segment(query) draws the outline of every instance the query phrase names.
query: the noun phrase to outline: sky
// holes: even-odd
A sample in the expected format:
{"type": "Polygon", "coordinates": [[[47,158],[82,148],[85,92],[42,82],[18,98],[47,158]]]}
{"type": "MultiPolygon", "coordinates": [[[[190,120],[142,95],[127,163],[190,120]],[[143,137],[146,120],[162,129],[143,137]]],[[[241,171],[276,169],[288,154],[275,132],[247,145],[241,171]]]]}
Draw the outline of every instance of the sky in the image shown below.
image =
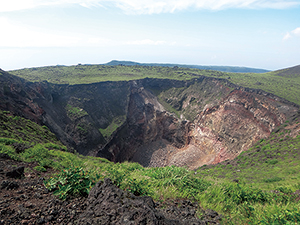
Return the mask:
{"type": "Polygon", "coordinates": [[[0,68],[7,71],[16,69],[54,65],[101,64],[114,60],[125,60],[146,63],[171,63],[198,65],[241,66],[274,70],[300,65],[300,0],[8,0],[0,0],[0,68]]]}

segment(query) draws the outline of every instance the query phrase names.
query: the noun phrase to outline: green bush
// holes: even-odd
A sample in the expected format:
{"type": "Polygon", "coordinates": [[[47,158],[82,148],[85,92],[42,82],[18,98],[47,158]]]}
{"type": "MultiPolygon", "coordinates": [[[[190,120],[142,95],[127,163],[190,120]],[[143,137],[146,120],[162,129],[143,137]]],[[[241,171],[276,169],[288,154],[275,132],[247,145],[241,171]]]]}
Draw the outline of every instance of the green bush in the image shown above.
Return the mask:
{"type": "Polygon", "coordinates": [[[270,149],[271,145],[270,147],[270,144],[268,144],[264,146],[260,149],[263,151],[269,149],[270,149]]]}
{"type": "Polygon", "coordinates": [[[90,190],[96,183],[100,178],[100,176],[99,175],[95,175],[95,173],[89,172],[84,171],[83,168],[77,167],[71,167],[67,169],[65,169],[59,174],[45,181],[45,185],[50,191],[54,191],[54,194],[58,196],[59,198],[63,200],[71,196],[87,196],[90,190]]]}
{"type": "Polygon", "coordinates": [[[133,179],[129,177],[123,182],[122,183],[120,187],[123,189],[128,191],[134,194],[135,195],[139,196],[152,195],[153,192],[147,181],[148,180],[141,180],[133,179]]]}
{"type": "Polygon", "coordinates": [[[10,157],[15,160],[20,160],[20,158],[16,153],[14,148],[10,146],[4,145],[0,143],[0,153],[2,153],[6,154],[10,157]]]}

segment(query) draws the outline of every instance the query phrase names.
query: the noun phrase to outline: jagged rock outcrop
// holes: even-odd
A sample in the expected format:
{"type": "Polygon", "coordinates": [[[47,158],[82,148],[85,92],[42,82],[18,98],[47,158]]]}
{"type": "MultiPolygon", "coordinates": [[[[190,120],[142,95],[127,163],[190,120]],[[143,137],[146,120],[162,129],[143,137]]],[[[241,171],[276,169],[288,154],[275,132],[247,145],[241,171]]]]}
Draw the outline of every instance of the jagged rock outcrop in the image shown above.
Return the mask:
{"type": "Polygon", "coordinates": [[[56,85],[45,82],[31,83],[0,70],[0,110],[10,110],[12,115],[22,116],[49,127],[63,143],[76,150],[81,154],[104,157],[114,162],[131,161],[139,162],[142,166],[164,166],[168,165],[187,166],[191,168],[196,168],[204,164],[218,163],[227,159],[232,159],[251,146],[257,141],[268,136],[274,129],[294,114],[298,113],[299,106],[283,99],[263,91],[240,87],[225,80],[213,78],[201,77],[187,81],[152,79],[148,78],[135,81],[108,82],[80,85],[56,85]]]}

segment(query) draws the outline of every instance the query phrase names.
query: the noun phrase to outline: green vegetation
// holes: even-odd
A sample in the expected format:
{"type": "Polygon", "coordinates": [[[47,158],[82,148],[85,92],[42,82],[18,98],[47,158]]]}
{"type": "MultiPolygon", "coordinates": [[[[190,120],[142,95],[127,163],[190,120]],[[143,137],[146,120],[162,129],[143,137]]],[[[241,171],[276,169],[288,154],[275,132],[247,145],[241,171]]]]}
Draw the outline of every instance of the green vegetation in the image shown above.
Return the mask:
{"type": "Polygon", "coordinates": [[[76,196],[87,196],[89,192],[89,191],[96,183],[100,178],[100,176],[94,174],[88,171],[84,171],[81,167],[70,167],[69,169],[65,170],[65,169],[58,175],[54,177],[50,177],[50,178],[45,184],[46,186],[50,191],[54,191],[54,194],[58,196],[62,199],[66,199],[69,195],[76,196]]]}
{"type": "Polygon", "coordinates": [[[293,102],[300,104],[300,78],[299,74],[286,77],[278,75],[278,72],[258,73],[234,73],[186,68],[177,67],[147,66],[133,65],[135,66],[126,66],[118,65],[114,66],[96,65],[79,65],[75,66],[52,66],[37,68],[33,68],[10,71],[11,74],[24,78],[30,81],[41,81],[46,80],[49,82],[59,84],[82,84],[109,81],[120,81],[127,80],[142,79],[147,77],[152,78],[174,79],[181,80],[187,80],[198,77],[202,75],[206,76],[226,79],[235,84],[245,87],[260,89],[274,94],[293,102]]]}
{"type": "Polygon", "coordinates": [[[57,139],[55,135],[51,132],[49,130],[46,126],[41,126],[29,120],[23,118],[19,116],[15,116],[11,115],[8,111],[0,111],[0,143],[11,144],[16,141],[18,143],[22,143],[29,146],[38,143],[48,144],[52,148],[60,149],[62,150],[66,150],[66,147],[61,144],[57,139]],[[9,140],[16,140],[11,143],[5,143],[9,140]]]}
{"type": "MultiPolygon", "coordinates": [[[[260,190],[260,192],[252,195],[257,197],[262,202],[246,200],[248,205],[242,203],[237,206],[241,211],[240,212],[248,210],[248,218],[242,223],[265,224],[297,224],[300,220],[299,202],[295,199],[298,195],[291,194],[300,188],[300,181],[299,166],[300,158],[299,154],[300,150],[300,135],[294,138],[289,137],[285,131],[282,132],[274,133],[267,139],[259,141],[255,146],[244,152],[234,160],[226,162],[213,166],[204,166],[199,168],[197,172],[199,176],[217,180],[221,183],[225,183],[233,180],[239,182],[239,185],[246,187],[250,190],[260,190]],[[282,198],[279,203],[277,199],[282,198]],[[260,195],[266,195],[266,198],[260,195]],[[288,199],[284,200],[285,196],[288,199]]],[[[246,194],[242,192],[238,195],[242,196],[246,194]]],[[[212,208],[213,204],[206,205],[212,208]]],[[[216,203],[215,207],[220,207],[216,203]]],[[[231,200],[234,200],[231,195],[231,200]]]]}
{"type": "Polygon", "coordinates": [[[206,70],[213,70],[227,72],[242,72],[247,73],[245,72],[252,73],[261,73],[268,72],[268,70],[252,68],[244,67],[224,66],[208,66],[194,65],[174,64],[153,63],[139,63],[131,61],[123,61],[113,60],[108,63],[104,64],[107,65],[114,66],[122,64],[122,65],[131,66],[139,65],[140,66],[153,66],[158,67],[156,66],[164,67],[168,67],[192,68],[206,70]]]}
{"type": "Polygon", "coordinates": [[[185,80],[190,79],[199,75],[209,75],[212,71],[199,70],[195,69],[179,68],[160,67],[142,66],[120,66],[122,65],[115,66],[93,65],[79,65],[75,66],[53,66],[37,68],[33,68],[10,71],[10,73],[17,76],[22,77],[30,81],[43,81],[45,80],[52,83],[61,84],[82,84],[99,82],[108,81],[116,81],[131,80],[142,79],[147,77],[152,78],[161,78],[185,80]]]}
{"type": "Polygon", "coordinates": [[[70,106],[72,105],[68,104],[66,105],[66,109],[68,117],[72,119],[73,120],[75,120],[82,117],[86,115],[88,115],[88,113],[84,110],[78,107],[70,106]]]}
{"type": "Polygon", "coordinates": [[[114,184],[137,195],[150,195],[154,200],[163,202],[169,199],[188,199],[199,202],[200,206],[205,209],[210,208],[215,210],[224,215],[222,224],[298,224],[300,220],[300,204],[298,200],[299,196],[293,193],[300,188],[299,176],[300,162],[300,135],[294,138],[290,137],[284,126],[279,132],[273,134],[267,139],[263,139],[258,142],[250,149],[244,152],[233,161],[226,161],[216,165],[203,166],[196,171],[191,171],[185,168],[172,166],[161,168],[145,168],[136,163],[112,163],[105,159],[80,155],[67,152],[67,148],[62,145],[47,128],[20,117],[11,116],[9,112],[0,112],[1,119],[0,134],[0,153],[5,153],[14,159],[29,162],[37,162],[38,166],[33,169],[41,172],[53,168],[59,173],[50,175],[45,182],[46,187],[61,199],[65,199],[71,196],[87,196],[92,186],[98,181],[107,177],[111,178],[114,184]]]}
{"type": "Polygon", "coordinates": [[[276,71],[271,72],[260,74],[253,74],[255,73],[247,74],[230,74],[230,81],[241,86],[246,87],[252,88],[261,89],[267,92],[272,93],[288,100],[295,103],[300,104],[300,76],[291,77],[287,77],[277,76],[276,71]]]}
{"type": "Polygon", "coordinates": [[[102,129],[100,128],[99,130],[105,139],[109,138],[113,132],[125,122],[126,118],[126,116],[124,115],[122,116],[120,116],[113,119],[113,120],[109,126],[104,129],[102,129]]]}

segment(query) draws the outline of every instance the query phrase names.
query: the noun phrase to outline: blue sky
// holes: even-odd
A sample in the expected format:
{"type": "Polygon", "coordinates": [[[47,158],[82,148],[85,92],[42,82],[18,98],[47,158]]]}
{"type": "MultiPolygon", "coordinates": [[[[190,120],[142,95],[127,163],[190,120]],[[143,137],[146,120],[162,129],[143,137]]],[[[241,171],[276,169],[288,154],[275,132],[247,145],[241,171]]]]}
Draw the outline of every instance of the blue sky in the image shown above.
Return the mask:
{"type": "Polygon", "coordinates": [[[294,66],[300,64],[300,0],[152,0],[11,0],[0,2],[0,68],[7,70],[29,67],[52,65],[101,64],[113,60],[128,60],[140,62],[209,65],[242,66],[274,70],[294,66]]]}

